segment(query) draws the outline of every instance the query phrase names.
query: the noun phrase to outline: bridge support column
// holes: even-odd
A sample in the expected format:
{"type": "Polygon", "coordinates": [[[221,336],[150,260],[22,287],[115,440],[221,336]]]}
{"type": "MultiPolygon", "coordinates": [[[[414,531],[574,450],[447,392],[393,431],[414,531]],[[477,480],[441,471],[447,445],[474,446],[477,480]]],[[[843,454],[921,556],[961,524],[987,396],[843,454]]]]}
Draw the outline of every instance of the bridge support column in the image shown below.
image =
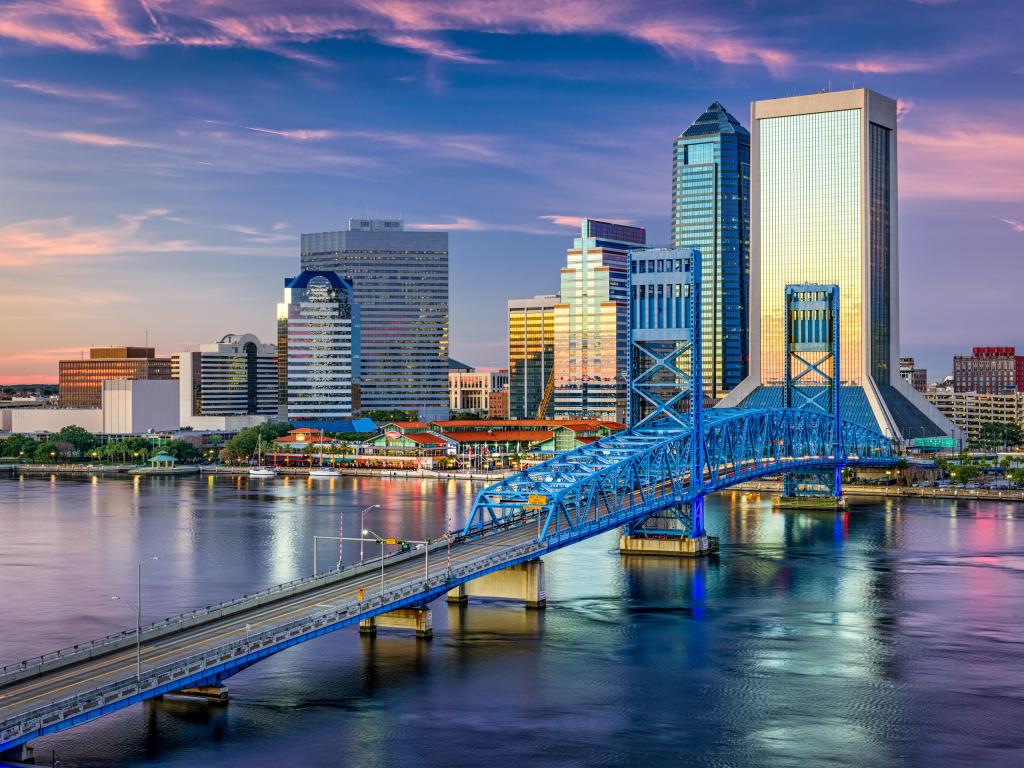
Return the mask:
{"type": "Polygon", "coordinates": [[[664,510],[635,524],[626,527],[619,543],[620,553],[629,554],[692,557],[707,555],[717,550],[717,539],[706,534],[703,524],[703,497],[699,497],[691,504],[686,504],[664,510]]]}
{"type": "Polygon", "coordinates": [[[217,702],[226,702],[229,698],[229,689],[225,685],[218,684],[184,688],[173,692],[173,695],[201,699],[217,702]]]}
{"type": "Polygon", "coordinates": [[[14,763],[22,763],[35,764],[34,747],[31,743],[25,743],[23,744],[6,750],[0,751],[0,761],[10,761],[14,763]]]}
{"type": "Polygon", "coordinates": [[[774,506],[781,509],[793,509],[835,511],[846,507],[846,500],[842,494],[842,467],[838,466],[834,469],[785,473],[782,494],[773,500],[774,506]]]}
{"type": "Polygon", "coordinates": [[[546,596],[543,579],[543,563],[539,558],[491,573],[465,583],[450,591],[447,596],[448,603],[458,604],[466,603],[470,597],[490,598],[523,601],[528,609],[542,609],[546,607],[546,596]]]}
{"type": "Polygon", "coordinates": [[[417,638],[432,638],[432,612],[427,607],[408,607],[393,610],[359,622],[359,631],[361,635],[375,635],[378,627],[388,628],[413,629],[417,638]]]}

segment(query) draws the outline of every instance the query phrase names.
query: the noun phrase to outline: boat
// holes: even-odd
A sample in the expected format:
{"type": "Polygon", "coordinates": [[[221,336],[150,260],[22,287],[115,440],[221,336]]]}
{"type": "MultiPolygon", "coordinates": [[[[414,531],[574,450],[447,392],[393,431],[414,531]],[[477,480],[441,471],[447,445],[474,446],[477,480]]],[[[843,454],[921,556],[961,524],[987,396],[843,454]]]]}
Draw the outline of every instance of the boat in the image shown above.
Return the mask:
{"type": "Polygon", "coordinates": [[[248,473],[250,477],[265,478],[271,478],[277,476],[277,468],[262,465],[262,436],[259,436],[257,446],[257,465],[249,468],[248,473]]]}
{"type": "Polygon", "coordinates": [[[341,473],[337,468],[324,466],[323,447],[324,433],[321,429],[319,452],[320,463],[318,467],[311,467],[309,471],[309,477],[313,479],[324,479],[340,477],[341,473]]]}

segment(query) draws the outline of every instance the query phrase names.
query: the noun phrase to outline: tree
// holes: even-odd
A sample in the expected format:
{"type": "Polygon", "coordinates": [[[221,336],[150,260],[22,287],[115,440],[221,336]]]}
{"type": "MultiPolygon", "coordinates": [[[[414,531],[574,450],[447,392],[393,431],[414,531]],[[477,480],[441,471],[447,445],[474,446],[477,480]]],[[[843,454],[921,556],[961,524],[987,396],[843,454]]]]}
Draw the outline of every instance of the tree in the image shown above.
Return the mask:
{"type": "Polygon", "coordinates": [[[195,463],[201,456],[199,449],[189,442],[184,440],[173,440],[163,447],[163,450],[176,458],[179,462],[186,463],[195,463]]]}
{"type": "Polygon", "coordinates": [[[6,439],[0,441],[0,456],[7,457],[30,457],[34,454],[39,442],[25,435],[14,434],[6,439]]]}
{"type": "Polygon", "coordinates": [[[415,420],[415,414],[403,410],[395,409],[389,410],[374,410],[362,412],[362,416],[379,423],[385,423],[407,421],[411,421],[415,420]]]}
{"type": "Polygon", "coordinates": [[[1006,422],[990,422],[982,425],[978,442],[984,447],[989,449],[1000,448],[1005,449],[1010,446],[1016,446],[1024,443],[1024,434],[1018,424],[1006,422]]]}
{"type": "Polygon", "coordinates": [[[53,463],[57,461],[58,455],[56,445],[48,442],[42,442],[37,444],[32,457],[35,462],[42,463],[53,463]]]}
{"type": "Polygon", "coordinates": [[[232,460],[247,459],[255,455],[260,438],[261,438],[265,449],[269,449],[276,438],[286,435],[291,427],[287,422],[275,421],[243,429],[234,437],[226,443],[225,448],[232,460]]]}
{"type": "Polygon", "coordinates": [[[72,455],[80,455],[87,452],[97,445],[97,440],[95,436],[83,428],[76,425],[70,425],[64,427],[53,435],[53,440],[64,442],[72,445],[72,455]]]}

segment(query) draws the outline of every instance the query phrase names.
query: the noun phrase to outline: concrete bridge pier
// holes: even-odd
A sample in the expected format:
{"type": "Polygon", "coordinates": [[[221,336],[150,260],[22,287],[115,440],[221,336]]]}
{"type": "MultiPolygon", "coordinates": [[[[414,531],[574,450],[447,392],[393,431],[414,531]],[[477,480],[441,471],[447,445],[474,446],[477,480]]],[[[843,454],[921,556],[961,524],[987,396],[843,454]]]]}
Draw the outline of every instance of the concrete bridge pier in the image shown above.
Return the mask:
{"type": "Polygon", "coordinates": [[[814,470],[799,472],[791,472],[784,475],[782,494],[773,499],[774,506],[781,509],[789,509],[834,511],[846,508],[846,500],[842,493],[842,466],[838,465],[833,469],[814,470]]]}
{"type": "Polygon", "coordinates": [[[0,761],[9,761],[14,764],[20,763],[27,764],[35,764],[35,760],[34,745],[27,742],[23,744],[6,750],[0,751],[0,761]]]}
{"type": "Polygon", "coordinates": [[[203,699],[212,702],[227,702],[229,699],[229,690],[227,686],[218,683],[218,684],[195,686],[181,689],[173,692],[172,696],[179,696],[197,699],[203,699]]]}
{"type": "Polygon", "coordinates": [[[427,607],[408,607],[396,609],[364,620],[359,621],[359,635],[375,636],[378,627],[388,628],[409,629],[414,629],[416,638],[427,639],[432,637],[432,612],[427,607]]]}
{"type": "Polygon", "coordinates": [[[716,540],[706,534],[703,525],[703,497],[699,497],[690,504],[683,504],[663,510],[637,523],[626,526],[620,538],[619,549],[621,554],[651,555],[685,557],[697,557],[709,554],[717,549],[716,540]]]}
{"type": "Polygon", "coordinates": [[[543,578],[543,561],[538,558],[493,572],[460,585],[447,593],[447,601],[451,604],[466,604],[470,597],[489,598],[523,601],[528,609],[542,609],[546,607],[546,595],[543,578]]]}

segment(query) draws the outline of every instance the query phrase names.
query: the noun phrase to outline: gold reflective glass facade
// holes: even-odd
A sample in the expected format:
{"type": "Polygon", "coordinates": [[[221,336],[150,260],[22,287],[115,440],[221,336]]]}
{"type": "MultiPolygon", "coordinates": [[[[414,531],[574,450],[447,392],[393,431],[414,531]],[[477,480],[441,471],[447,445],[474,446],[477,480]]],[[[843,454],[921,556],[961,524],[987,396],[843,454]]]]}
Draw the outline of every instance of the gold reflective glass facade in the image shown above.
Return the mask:
{"type": "Polygon", "coordinates": [[[760,350],[761,382],[774,384],[783,381],[785,352],[784,304],[786,284],[804,283],[838,284],[840,288],[841,379],[845,383],[863,383],[863,280],[862,141],[860,108],[760,119],[759,185],[760,197],[760,350]]]}
{"type": "MultiPolygon", "coordinates": [[[[554,371],[555,343],[555,306],[559,298],[552,294],[531,299],[513,300],[508,301],[509,380],[508,401],[508,413],[510,418],[521,419],[532,419],[537,417],[537,410],[542,401],[547,383],[554,371]]],[[[553,412],[553,398],[548,398],[548,404],[541,417],[550,417],[553,412]]]]}

